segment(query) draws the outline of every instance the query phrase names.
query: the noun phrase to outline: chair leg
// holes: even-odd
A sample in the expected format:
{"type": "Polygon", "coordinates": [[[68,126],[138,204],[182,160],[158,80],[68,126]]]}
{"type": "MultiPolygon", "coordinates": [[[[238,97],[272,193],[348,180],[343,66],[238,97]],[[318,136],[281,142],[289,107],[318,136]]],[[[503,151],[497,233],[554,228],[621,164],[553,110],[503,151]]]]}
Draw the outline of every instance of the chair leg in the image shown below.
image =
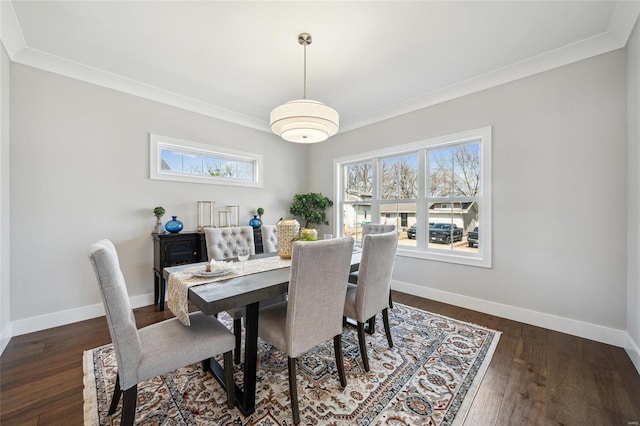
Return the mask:
{"type": "Polygon", "coordinates": [[[239,364],[241,359],[241,345],[242,323],[242,318],[237,318],[239,319],[234,319],[233,324],[235,340],[234,360],[235,364],[239,364]]]}
{"type": "Polygon", "coordinates": [[[334,348],[336,363],[340,380],[341,385],[343,388],[346,387],[346,377],[344,368],[343,355],[341,340],[341,334],[334,336],[334,348]]]}
{"type": "Polygon", "coordinates": [[[375,315],[372,317],[366,322],[367,326],[365,330],[369,335],[373,335],[375,331],[375,315]]]}
{"type": "Polygon", "coordinates": [[[128,389],[123,391],[123,404],[121,422],[121,426],[133,426],[135,418],[137,399],[137,384],[128,389]]]}
{"type": "Polygon", "coordinates": [[[390,330],[388,314],[388,309],[386,308],[382,310],[383,321],[385,332],[388,342],[390,348],[393,348],[393,343],[391,334],[390,330]]]}
{"type": "Polygon", "coordinates": [[[224,353],[224,364],[225,380],[227,396],[227,405],[229,409],[233,409],[235,404],[235,384],[233,376],[234,369],[233,365],[233,356],[231,351],[229,351],[224,353]]]}
{"type": "Polygon", "coordinates": [[[114,414],[117,408],[122,392],[119,381],[119,376],[120,375],[116,374],[116,381],[114,390],[110,407],[108,411],[108,415],[110,415],[114,414]]]}
{"type": "Polygon", "coordinates": [[[392,309],[393,309],[393,304],[391,290],[389,290],[389,308],[392,309]]]}
{"type": "Polygon", "coordinates": [[[288,362],[289,384],[290,392],[291,404],[293,415],[294,424],[298,425],[300,421],[299,414],[298,400],[297,391],[296,363],[296,358],[288,357],[288,362]]]}
{"type": "Polygon", "coordinates": [[[363,362],[363,365],[366,372],[370,372],[366,346],[364,324],[365,323],[359,322],[357,324],[358,339],[359,341],[360,350],[363,362]]]}

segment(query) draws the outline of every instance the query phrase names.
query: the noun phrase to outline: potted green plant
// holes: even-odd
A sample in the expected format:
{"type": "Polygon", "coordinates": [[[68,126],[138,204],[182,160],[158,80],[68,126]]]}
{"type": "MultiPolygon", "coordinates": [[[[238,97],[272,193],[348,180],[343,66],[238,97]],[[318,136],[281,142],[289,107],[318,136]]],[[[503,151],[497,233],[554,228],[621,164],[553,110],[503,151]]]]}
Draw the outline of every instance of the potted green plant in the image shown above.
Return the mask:
{"type": "Polygon", "coordinates": [[[290,209],[290,213],[305,220],[304,226],[300,233],[300,240],[317,240],[317,230],[308,227],[312,224],[323,225],[330,225],[326,218],[326,214],[325,210],[329,207],[333,206],[333,201],[320,193],[309,193],[307,194],[295,194],[290,209]]]}
{"type": "Polygon", "coordinates": [[[162,224],[161,219],[164,214],[165,214],[165,210],[163,207],[159,206],[153,209],[154,216],[156,217],[156,224],[153,233],[159,233],[162,229],[162,224]]]}

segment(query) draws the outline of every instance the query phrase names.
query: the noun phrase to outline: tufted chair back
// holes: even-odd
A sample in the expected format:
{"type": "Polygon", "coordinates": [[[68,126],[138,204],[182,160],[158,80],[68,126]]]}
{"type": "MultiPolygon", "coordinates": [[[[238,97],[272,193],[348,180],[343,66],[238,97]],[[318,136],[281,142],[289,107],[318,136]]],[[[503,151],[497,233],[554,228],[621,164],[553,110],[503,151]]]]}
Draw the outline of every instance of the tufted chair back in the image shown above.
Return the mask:
{"type": "Polygon", "coordinates": [[[205,234],[207,249],[208,259],[222,260],[237,257],[237,252],[239,247],[249,247],[251,255],[255,255],[254,236],[252,226],[244,226],[242,227],[216,228],[205,228],[205,234]]]}
{"type": "Polygon", "coordinates": [[[362,227],[362,235],[373,234],[385,233],[389,232],[396,231],[396,224],[363,224],[362,227]]]}
{"type": "Polygon", "coordinates": [[[261,229],[264,252],[266,253],[275,252],[277,251],[278,238],[277,237],[277,225],[262,225],[261,229]]]}

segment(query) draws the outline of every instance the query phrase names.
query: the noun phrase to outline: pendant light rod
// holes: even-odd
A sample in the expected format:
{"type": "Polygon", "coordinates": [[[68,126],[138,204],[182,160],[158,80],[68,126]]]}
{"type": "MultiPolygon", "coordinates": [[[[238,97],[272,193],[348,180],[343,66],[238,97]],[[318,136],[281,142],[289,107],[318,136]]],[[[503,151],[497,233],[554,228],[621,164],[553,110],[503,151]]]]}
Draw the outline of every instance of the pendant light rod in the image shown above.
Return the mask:
{"type": "Polygon", "coordinates": [[[304,50],[304,54],[303,59],[304,57],[303,88],[303,99],[307,99],[306,92],[307,94],[307,86],[306,69],[307,71],[306,62],[307,62],[306,57],[306,51],[307,45],[311,44],[312,38],[309,33],[299,33],[298,40],[299,44],[303,45],[304,50]]]}

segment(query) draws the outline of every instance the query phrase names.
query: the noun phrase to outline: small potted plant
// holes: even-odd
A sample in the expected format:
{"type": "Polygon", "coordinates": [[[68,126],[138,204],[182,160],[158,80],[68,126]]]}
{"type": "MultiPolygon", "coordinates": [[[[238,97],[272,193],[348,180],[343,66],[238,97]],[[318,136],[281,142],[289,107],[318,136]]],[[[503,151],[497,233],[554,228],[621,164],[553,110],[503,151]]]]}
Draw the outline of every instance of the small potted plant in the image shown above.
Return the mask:
{"type": "Polygon", "coordinates": [[[264,208],[260,207],[258,208],[257,208],[256,212],[259,218],[262,219],[262,215],[264,214],[264,208]]]}
{"type": "Polygon", "coordinates": [[[325,210],[333,205],[333,201],[320,193],[310,193],[306,194],[295,194],[290,209],[290,213],[300,217],[305,220],[304,226],[300,233],[300,239],[310,241],[317,240],[317,230],[309,227],[312,224],[323,225],[329,225],[326,216],[325,210]]]}
{"type": "Polygon", "coordinates": [[[157,234],[161,232],[162,228],[162,224],[161,219],[164,214],[165,214],[165,210],[163,207],[159,206],[153,209],[154,216],[156,217],[156,224],[153,233],[157,234]]]}

